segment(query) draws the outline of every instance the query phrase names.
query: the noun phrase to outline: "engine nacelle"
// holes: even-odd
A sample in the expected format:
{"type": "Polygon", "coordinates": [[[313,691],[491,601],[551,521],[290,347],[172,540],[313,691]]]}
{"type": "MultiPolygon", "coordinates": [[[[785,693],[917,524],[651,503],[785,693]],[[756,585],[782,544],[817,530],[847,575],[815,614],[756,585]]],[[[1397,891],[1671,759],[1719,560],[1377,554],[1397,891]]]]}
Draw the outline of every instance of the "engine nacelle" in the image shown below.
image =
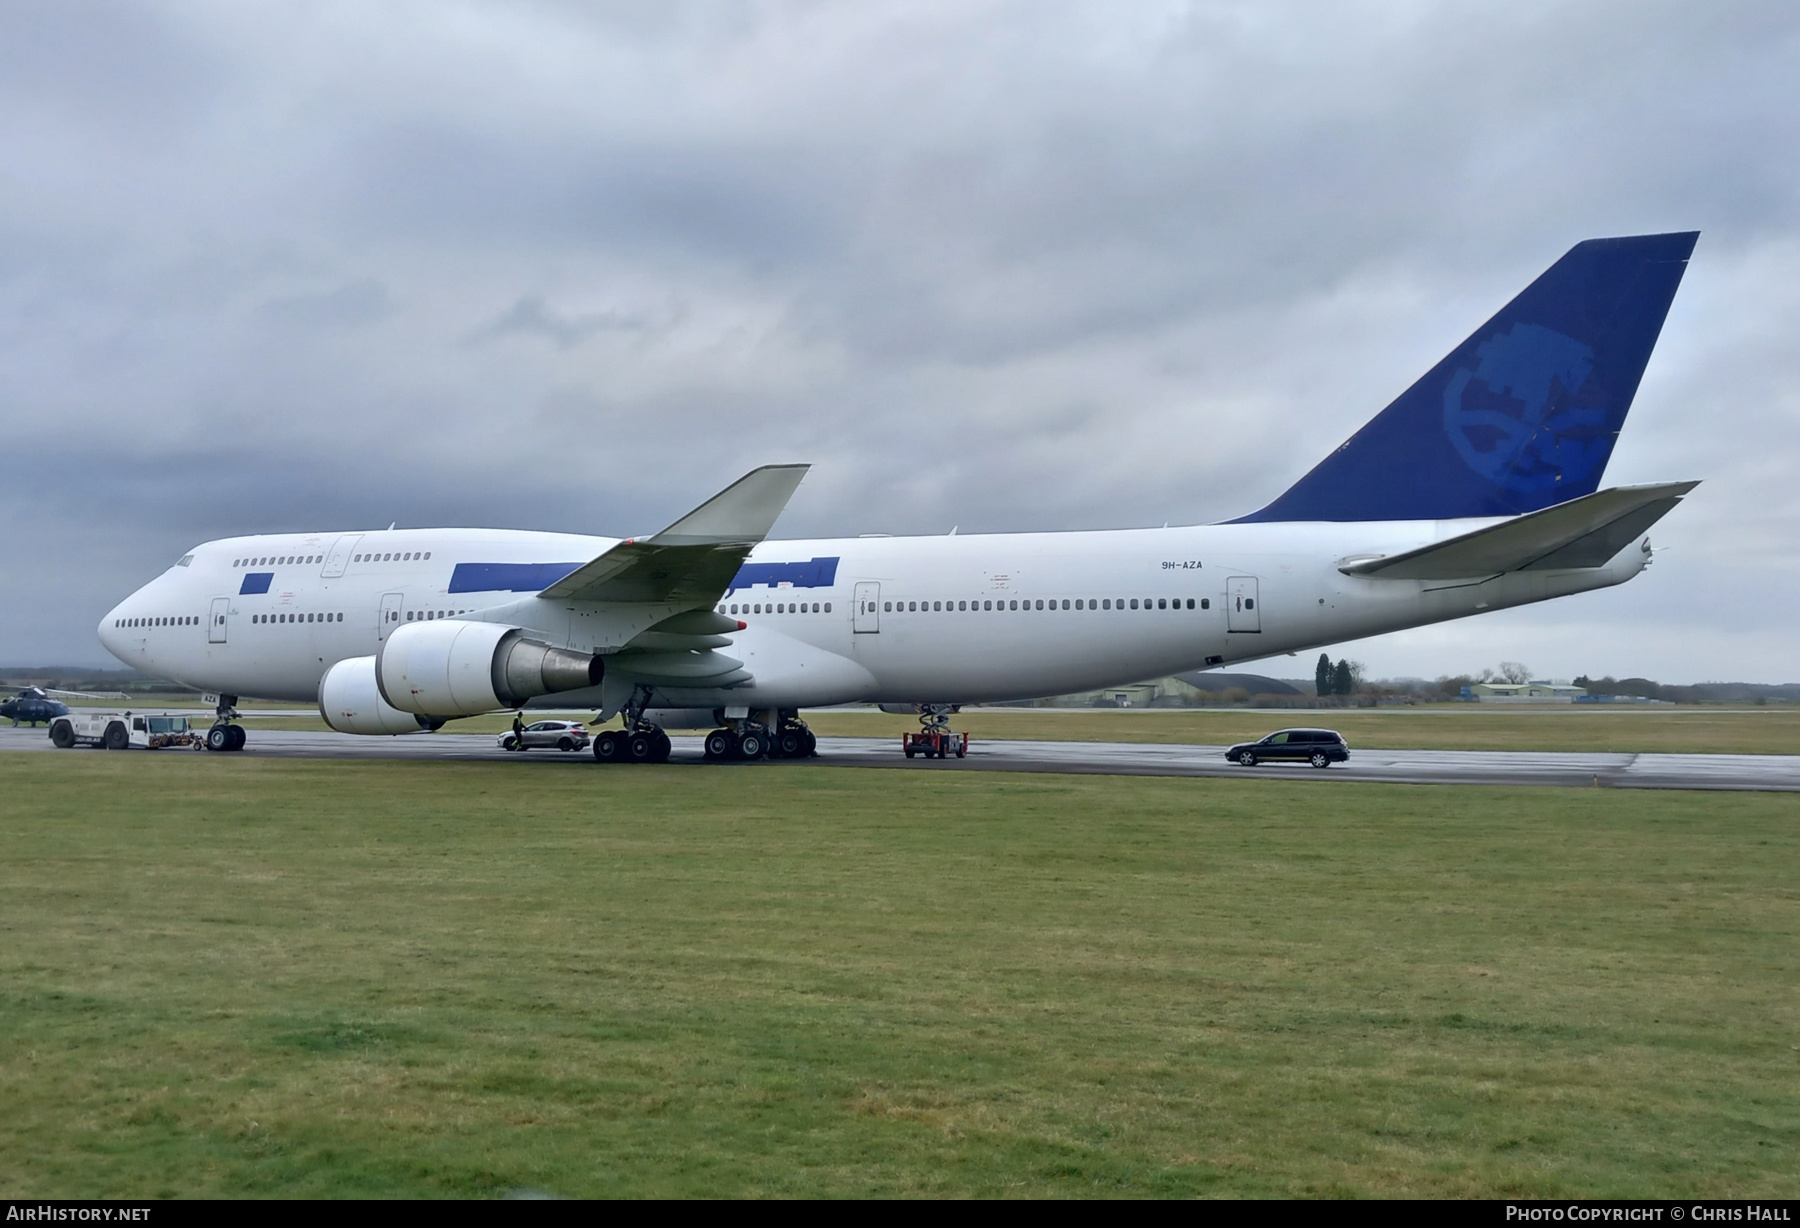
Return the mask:
{"type": "Polygon", "coordinates": [[[605,672],[600,656],[563,649],[529,639],[525,628],[450,618],[408,623],[390,632],[375,660],[375,676],[383,699],[398,710],[440,716],[464,716],[517,707],[533,697],[599,685],[605,672]]]}
{"type": "Polygon", "coordinates": [[[412,713],[396,710],[382,698],[377,684],[375,656],[341,660],[327,670],[320,683],[318,700],[321,716],[332,729],[345,733],[368,735],[394,735],[424,732],[442,722],[433,722],[412,713]]]}

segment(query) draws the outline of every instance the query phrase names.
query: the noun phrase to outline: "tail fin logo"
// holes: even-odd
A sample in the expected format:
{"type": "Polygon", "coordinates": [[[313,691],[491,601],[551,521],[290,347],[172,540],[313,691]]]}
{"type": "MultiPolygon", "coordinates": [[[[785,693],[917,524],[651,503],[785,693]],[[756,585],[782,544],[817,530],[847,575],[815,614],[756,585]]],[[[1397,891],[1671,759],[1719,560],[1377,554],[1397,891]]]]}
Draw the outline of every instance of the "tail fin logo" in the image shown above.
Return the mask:
{"type": "Polygon", "coordinates": [[[1491,481],[1515,491],[1533,493],[1584,480],[1607,461],[1613,441],[1603,408],[1569,405],[1586,382],[1595,362],[1592,349],[1578,340],[1543,326],[1519,323],[1480,344],[1475,369],[1457,368],[1444,391],[1444,429],[1455,450],[1472,470],[1491,481]]]}

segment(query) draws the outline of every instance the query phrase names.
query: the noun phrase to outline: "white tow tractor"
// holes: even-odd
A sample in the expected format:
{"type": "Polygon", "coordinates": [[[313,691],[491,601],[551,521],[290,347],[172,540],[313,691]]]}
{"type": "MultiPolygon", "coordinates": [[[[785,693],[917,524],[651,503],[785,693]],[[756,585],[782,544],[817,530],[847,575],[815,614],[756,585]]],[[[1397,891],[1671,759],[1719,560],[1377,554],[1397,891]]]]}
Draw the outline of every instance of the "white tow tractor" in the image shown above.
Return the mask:
{"type": "Polygon", "coordinates": [[[85,745],[114,750],[133,748],[159,749],[174,747],[203,749],[204,739],[192,730],[188,717],[163,714],[147,715],[125,713],[73,713],[57,717],[50,725],[49,738],[56,747],[64,749],[85,745]]]}

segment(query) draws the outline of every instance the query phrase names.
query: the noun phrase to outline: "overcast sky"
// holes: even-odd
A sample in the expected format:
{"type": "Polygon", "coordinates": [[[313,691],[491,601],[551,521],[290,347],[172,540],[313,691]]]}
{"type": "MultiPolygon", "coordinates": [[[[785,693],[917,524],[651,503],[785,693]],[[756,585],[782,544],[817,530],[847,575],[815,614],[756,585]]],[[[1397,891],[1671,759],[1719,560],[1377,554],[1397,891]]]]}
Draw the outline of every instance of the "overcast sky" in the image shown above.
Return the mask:
{"type": "MultiPolygon", "coordinates": [[[[812,462],[778,536],[1121,527],[1225,519],[1266,504],[1580,238],[1698,228],[1701,240],[1606,476],[1608,484],[1700,477],[1705,485],[1653,531],[1655,567],[1622,588],[1347,646],[1376,675],[1437,676],[1522,659],[1539,674],[1800,681],[1800,7],[1790,3],[1204,4],[456,4],[14,4],[0,12],[0,498],[0,664],[106,663],[92,629],[106,609],[202,539],[253,532],[458,523],[615,534],[653,531],[758,463],[812,462]]],[[[1312,662],[1280,659],[1265,672],[1307,676],[1312,662]]]]}

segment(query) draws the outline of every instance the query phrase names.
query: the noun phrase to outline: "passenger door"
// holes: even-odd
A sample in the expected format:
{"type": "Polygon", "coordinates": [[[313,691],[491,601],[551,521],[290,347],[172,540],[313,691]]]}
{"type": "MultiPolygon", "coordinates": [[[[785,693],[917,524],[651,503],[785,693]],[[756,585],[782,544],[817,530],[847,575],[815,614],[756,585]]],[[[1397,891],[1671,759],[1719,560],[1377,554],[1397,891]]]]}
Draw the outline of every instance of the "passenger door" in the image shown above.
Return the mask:
{"type": "Polygon", "coordinates": [[[1258,608],[1258,579],[1254,577],[1229,577],[1228,582],[1227,607],[1229,632],[1260,633],[1260,612],[1258,608]]]}
{"type": "Polygon", "coordinates": [[[231,600],[228,596],[212,599],[208,627],[208,642],[212,644],[223,644],[227,642],[228,620],[231,600]]]}
{"type": "Polygon", "coordinates": [[[383,595],[379,614],[378,633],[378,642],[384,642],[387,636],[401,620],[404,598],[402,593],[389,593],[383,595]]]}
{"type": "Polygon", "coordinates": [[[879,582],[858,582],[854,588],[854,596],[855,604],[853,626],[855,633],[879,633],[880,586],[879,582]]]}

